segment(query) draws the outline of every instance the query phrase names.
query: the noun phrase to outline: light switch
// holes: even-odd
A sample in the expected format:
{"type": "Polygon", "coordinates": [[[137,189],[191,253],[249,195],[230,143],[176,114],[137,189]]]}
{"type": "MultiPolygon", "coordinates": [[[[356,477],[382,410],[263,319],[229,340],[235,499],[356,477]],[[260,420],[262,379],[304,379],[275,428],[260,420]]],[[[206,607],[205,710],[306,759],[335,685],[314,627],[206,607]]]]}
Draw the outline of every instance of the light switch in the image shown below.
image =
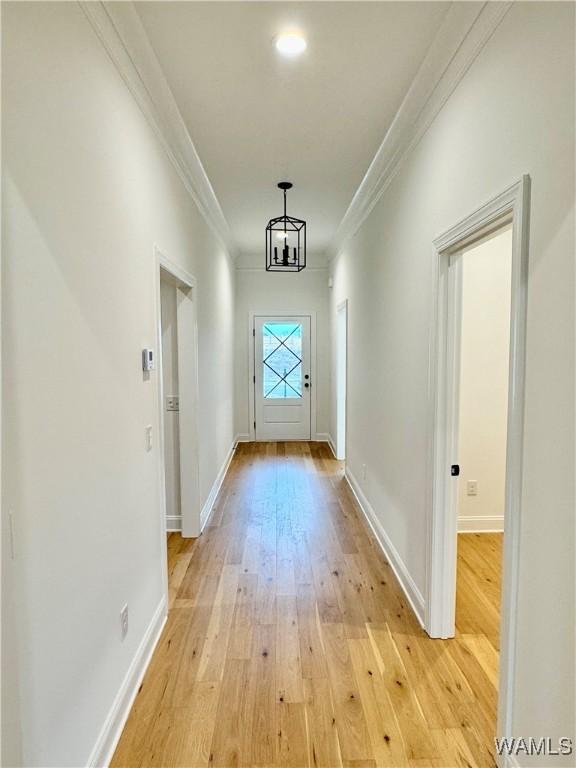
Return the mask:
{"type": "Polygon", "coordinates": [[[179,397],[175,396],[167,396],[166,399],[166,411],[179,411],[179,397]]]}
{"type": "Polygon", "coordinates": [[[147,425],[145,428],[145,441],[146,451],[148,452],[152,450],[153,443],[152,434],[152,425],[147,425]]]}
{"type": "Polygon", "coordinates": [[[154,355],[152,349],[147,348],[142,350],[142,367],[144,372],[148,372],[154,370],[154,355]]]}

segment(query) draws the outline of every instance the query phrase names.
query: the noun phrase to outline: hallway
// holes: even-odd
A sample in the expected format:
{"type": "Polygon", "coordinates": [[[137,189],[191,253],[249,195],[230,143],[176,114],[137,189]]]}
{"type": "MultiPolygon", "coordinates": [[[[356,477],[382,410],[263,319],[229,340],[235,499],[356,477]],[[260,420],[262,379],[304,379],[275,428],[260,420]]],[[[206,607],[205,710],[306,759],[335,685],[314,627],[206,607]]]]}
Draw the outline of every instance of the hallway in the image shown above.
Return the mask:
{"type": "Polygon", "coordinates": [[[481,635],[460,635],[453,641],[431,641],[421,629],[363,519],[342,474],[342,464],[334,459],[326,443],[241,443],[237,449],[207,529],[198,540],[169,539],[170,611],[167,625],[137,697],[113,761],[112,766],[226,766],[326,766],[415,766],[493,766],[491,747],[495,728],[496,683],[482,659],[487,639],[481,635]]]}
{"type": "Polygon", "coordinates": [[[576,750],[575,562],[575,144],[576,2],[294,2],[195,2],[18,2],[7,0],[1,6],[2,75],[2,349],[0,763],[1,768],[212,768],[378,768],[492,768],[499,749],[506,765],[572,767],[576,750]]]}

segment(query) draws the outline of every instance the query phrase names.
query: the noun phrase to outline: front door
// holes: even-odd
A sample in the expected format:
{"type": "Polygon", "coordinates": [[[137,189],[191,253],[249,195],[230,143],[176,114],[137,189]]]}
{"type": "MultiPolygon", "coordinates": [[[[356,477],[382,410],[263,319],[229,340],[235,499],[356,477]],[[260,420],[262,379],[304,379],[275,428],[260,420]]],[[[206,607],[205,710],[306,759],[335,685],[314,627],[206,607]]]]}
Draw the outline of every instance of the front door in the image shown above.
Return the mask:
{"type": "Polygon", "coordinates": [[[311,436],[310,405],[311,380],[310,367],[310,316],[267,317],[255,316],[254,321],[255,365],[254,379],[255,389],[255,403],[256,439],[265,441],[286,440],[309,440],[311,436]]]}

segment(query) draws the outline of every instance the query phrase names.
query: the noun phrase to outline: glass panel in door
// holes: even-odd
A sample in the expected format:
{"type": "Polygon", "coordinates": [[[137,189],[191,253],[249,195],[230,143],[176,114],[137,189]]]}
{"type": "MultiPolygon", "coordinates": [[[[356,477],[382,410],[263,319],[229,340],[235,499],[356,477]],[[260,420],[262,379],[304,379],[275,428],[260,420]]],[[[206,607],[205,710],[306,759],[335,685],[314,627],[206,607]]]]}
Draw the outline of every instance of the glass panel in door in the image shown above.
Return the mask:
{"type": "Polygon", "coordinates": [[[263,398],[268,399],[287,399],[302,398],[302,323],[288,322],[267,322],[262,327],[263,398]]]}

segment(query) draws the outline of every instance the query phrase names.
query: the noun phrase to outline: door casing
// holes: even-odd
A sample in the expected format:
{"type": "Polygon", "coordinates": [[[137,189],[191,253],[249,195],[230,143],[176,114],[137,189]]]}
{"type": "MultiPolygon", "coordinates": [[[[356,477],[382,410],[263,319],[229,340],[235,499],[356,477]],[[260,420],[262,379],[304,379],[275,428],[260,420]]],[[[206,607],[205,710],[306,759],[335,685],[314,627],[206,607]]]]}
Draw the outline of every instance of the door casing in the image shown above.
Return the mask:
{"type": "Polygon", "coordinates": [[[337,426],[336,443],[336,458],[341,461],[346,459],[346,448],[348,413],[347,399],[348,385],[348,299],[344,299],[336,308],[336,412],[337,416],[336,421],[337,426]]]}
{"type": "Polygon", "coordinates": [[[450,269],[450,260],[453,255],[507,224],[512,223],[512,261],[510,346],[504,550],[502,587],[500,676],[497,736],[511,736],[515,674],[519,556],[520,543],[525,372],[529,236],[530,177],[525,176],[437,238],[433,246],[433,264],[435,272],[430,344],[429,403],[430,420],[428,462],[427,537],[425,628],[431,637],[443,638],[454,637],[457,543],[456,486],[449,471],[455,455],[458,399],[459,353],[460,267],[450,269]]]}
{"type": "Polygon", "coordinates": [[[177,311],[178,367],[180,411],[179,433],[182,529],[182,537],[196,537],[200,535],[200,511],[198,422],[198,350],[196,281],[194,276],[171,261],[155,246],[154,257],[156,297],[156,316],[157,336],[156,343],[158,362],[158,390],[159,472],[161,495],[162,536],[165,544],[166,535],[165,480],[164,427],[164,399],[162,369],[162,343],[160,287],[161,271],[169,274],[177,286],[177,311]]]}

